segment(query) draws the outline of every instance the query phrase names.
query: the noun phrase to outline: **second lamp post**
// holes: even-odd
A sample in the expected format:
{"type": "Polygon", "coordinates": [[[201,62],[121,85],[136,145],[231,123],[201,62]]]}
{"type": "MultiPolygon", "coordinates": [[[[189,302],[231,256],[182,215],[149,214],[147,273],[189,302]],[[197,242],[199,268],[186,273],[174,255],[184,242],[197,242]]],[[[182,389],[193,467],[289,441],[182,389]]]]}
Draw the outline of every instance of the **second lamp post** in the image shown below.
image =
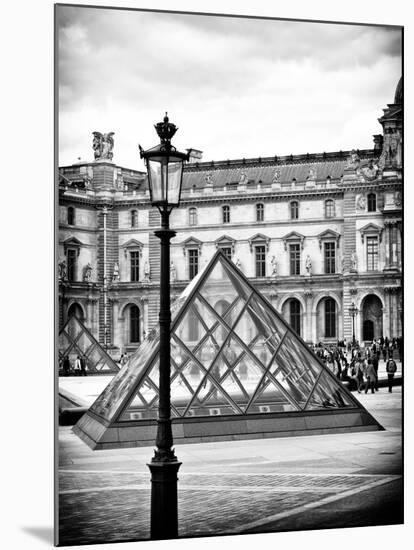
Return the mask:
{"type": "Polygon", "coordinates": [[[161,248],[160,277],[159,350],[159,405],[157,425],[156,448],[149,467],[151,472],[151,539],[177,538],[178,534],[177,476],[181,463],[174,454],[171,421],[170,366],[170,328],[171,322],[170,299],[170,240],[177,234],[169,226],[169,217],[173,207],[179,207],[184,163],[189,160],[191,149],[186,153],[179,152],[171,145],[171,140],[178,128],[170,122],[166,113],[163,122],[154,125],[161,143],[145,152],[140,145],[140,155],[146,162],[151,204],[157,207],[161,215],[161,229],[154,232],[160,240],[161,248]]]}
{"type": "Polygon", "coordinates": [[[352,344],[354,348],[356,344],[355,335],[355,318],[358,313],[358,308],[356,307],[354,302],[353,301],[351,305],[349,308],[349,313],[352,319],[352,344]]]}

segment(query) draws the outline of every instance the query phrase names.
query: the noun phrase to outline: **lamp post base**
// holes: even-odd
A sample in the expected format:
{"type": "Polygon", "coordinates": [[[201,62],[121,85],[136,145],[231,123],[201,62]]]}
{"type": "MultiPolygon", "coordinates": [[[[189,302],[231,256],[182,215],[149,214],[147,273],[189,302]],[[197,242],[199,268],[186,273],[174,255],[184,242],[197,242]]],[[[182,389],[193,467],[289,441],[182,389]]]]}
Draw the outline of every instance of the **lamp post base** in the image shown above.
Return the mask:
{"type": "Polygon", "coordinates": [[[157,540],[170,539],[178,538],[178,517],[177,494],[177,483],[178,479],[177,474],[182,463],[176,459],[160,461],[160,459],[147,464],[151,472],[151,539],[157,540]]]}

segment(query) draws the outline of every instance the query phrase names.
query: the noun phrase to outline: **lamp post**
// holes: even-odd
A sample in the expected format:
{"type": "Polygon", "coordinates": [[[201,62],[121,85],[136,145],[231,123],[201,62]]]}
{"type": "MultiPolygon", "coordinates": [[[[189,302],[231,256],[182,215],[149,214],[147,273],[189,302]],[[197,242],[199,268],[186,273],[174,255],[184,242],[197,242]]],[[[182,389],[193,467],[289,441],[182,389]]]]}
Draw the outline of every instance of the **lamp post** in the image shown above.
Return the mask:
{"type": "Polygon", "coordinates": [[[358,308],[356,307],[354,302],[353,301],[348,311],[352,319],[352,344],[354,348],[356,343],[355,340],[355,316],[356,316],[358,312],[358,308]]]}
{"type": "Polygon", "coordinates": [[[187,153],[178,152],[171,144],[171,140],[178,128],[170,122],[166,112],[163,122],[156,123],[155,128],[160,140],[160,144],[146,151],[139,146],[141,158],[145,161],[147,170],[151,204],[157,207],[161,215],[161,230],[155,231],[155,235],[160,239],[161,251],[160,279],[159,346],[159,404],[157,425],[156,448],[149,467],[151,472],[151,539],[178,538],[177,475],[181,463],[174,454],[171,420],[170,379],[170,326],[171,322],[170,299],[170,241],[177,233],[169,229],[169,217],[173,208],[179,206],[184,162],[189,160],[191,150],[187,153]]]}

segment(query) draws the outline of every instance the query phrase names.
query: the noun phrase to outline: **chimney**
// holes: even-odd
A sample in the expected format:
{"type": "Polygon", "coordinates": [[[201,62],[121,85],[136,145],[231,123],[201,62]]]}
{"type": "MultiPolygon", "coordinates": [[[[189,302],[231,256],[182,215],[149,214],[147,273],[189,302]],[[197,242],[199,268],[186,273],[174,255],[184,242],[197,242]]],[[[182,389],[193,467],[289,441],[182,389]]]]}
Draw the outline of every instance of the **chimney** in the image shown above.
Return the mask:
{"type": "Polygon", "coordinates": [[[203,151],[202,151],[195,149],[186,149],[187,152],[190,152],[190,156],[189,163],[194,163],[199,161],[202,159],[203,151]]]}

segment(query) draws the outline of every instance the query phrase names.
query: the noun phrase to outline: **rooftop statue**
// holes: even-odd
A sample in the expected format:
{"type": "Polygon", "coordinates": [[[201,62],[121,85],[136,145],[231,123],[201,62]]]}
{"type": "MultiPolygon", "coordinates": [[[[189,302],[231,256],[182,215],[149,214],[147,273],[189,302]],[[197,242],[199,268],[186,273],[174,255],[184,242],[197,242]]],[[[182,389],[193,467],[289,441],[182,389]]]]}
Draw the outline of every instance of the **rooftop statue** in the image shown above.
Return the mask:
{"type": "Polygon", "coordinates": [[[114,132],[110,132],[105,134],[99,133],[101,132],[94,131],[93,134],[94,137],[92,147],[94,151],[94,156],[95,160],[107,160],[111,161],[113,157],[113,152],[114,140],[113,138],[114,132]]]}

